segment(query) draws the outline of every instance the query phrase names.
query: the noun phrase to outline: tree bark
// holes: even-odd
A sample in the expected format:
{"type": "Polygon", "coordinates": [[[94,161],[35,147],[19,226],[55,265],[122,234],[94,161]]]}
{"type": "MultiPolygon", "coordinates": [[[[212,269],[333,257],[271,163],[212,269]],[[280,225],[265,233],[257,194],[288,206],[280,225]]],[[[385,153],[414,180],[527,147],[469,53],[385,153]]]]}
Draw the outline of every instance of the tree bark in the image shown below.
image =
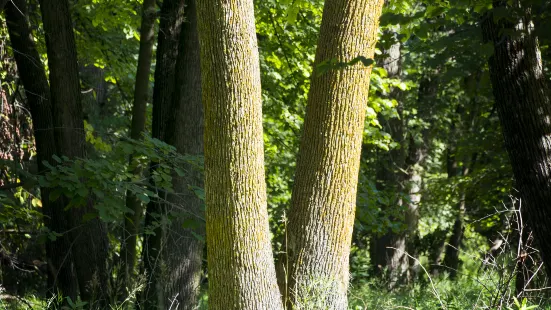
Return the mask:
{"type": "MultiPolygon", "coordinates": [[[[14,56],[17,64],[19,75],[25,90],[26,97],[30,107],[37,153],[38,173],[44,173],[47,169],[42,162],[46,161],[52,163],[52,156],[56,153],[53,121],[49,87],[47,77],[35,44],[27,19],[27,5],[25,0],[12,0],[5,6],[5,13],[11,44],[15,52],[14,56]]],[[[72,264],[72,257],[70,249],[70,241],[67,234],[65,234],[52,242],[49,238],[46,244],[46,253],[48,265],[48,291],[52,296],[59,290],[63,295],[75,300],[78,294],[78,288],[72,264]]],[[[62,211],[64,207],[61,199],[54,201],[49,201],[50,188],[41,188],[42,211],[44,215],[45,225],[50,231],[64,232],[69,230],[66,214],[62,211]]]]}
{"type": "Polygon", "coordinates": [[[289,216],[287,252],[289,261],[286,286],[283,290],[290,305],[296,307],[335,309],[346,309],[349,278],[349,256],[354,218],[362,136],[365,119],[365,105],[368,99],[368,88],[371,68],[360,63],[340,69],[331,68],[324,72],[317,67],[320,63],[334,59],[338,62],[348,62],[359,56],[373,58],[378,29],[378,23],[384,0],[329,0],[325,2],[320,33],[309,94],[303,135],[301,142],[289,216]]]}
{"type": "MultiPolygon", "coordinates": [[[[155,35],[154,29],[156,18],[156,4],[155,0],[144,0],[142,11],[142,19],[140,33],[140,48],[139,52],[134,93],[134,101],[132,111],[132,120],[130,137],[135,140],[141,140],[143,132],[145,131],[146,115],[146,108],[149,97],[149,81],[152,58],[152,53],[155,35]]],[[[133,212],[125,216],[121,247],[121,255],[123,264],[121,269],[125,280],[125,287],[130,289],[133,285],[135,276],[135,268],[137,257],[137,239],[143,214],[143,207],[141,201],[135,197],[132,193],[127,193],[126,202],[126,207],[133,212]]],[[[142,167],[136,166],[131,173],[134,175],[142,175],[142,167]]],[[[135,165],[130,157],[130,166],[135,165]]]]}
{"type": "MultiPolygon", "coordinates": [[[[200,285],[205,232],[204,211],[204,204],[194,193],[192,186],[203,188],[202,172],[190,164],[180,168],[187,173],[183,178],[173,173],[173,188],[176,195],[170,195],[168,200],[171,204],[172,220],[166,234],[166,244],[163,259],[166,263],[169,272],[164,280],[164,291],[165,299],[174,300],[174,304],[178,309],[189,310],[196,309],[200,285]]],[[[181,155],[203,155],[203,147],[204,123],[201,92],[200,52],[197,26],[196,5],[195,0],[187,0],[184,12],[184,22],[181,30],[178,57],[176,65],[175,86],[173,101],[173,119],[169,122],[173,128],[167,134],[167,141],[174,146],[181,155]]]]}
{"type": "MultiPolygon", "coordinates": [[[[80,94],[80,84],[77,61],[76,49],[68,0],[41,0],[40,4],[44,29],[46,36],[46,42],[50,75],[50,91],[52,102],[55,143],[58,155],[63,155],[73,159],[85,157],[85,142],[80,94]]],[[[70,230],[69,234],[72,245],[72,251],[81,297],[84,301],[91,301],[93,297],[100,305],[106,300],[108,278],[106,262],[108,254],[108,242],[106,228],[99,218],[93,219],[83,224],[82,216],[93,211],[93,207],[90,202],[83,206],[77,208],[73,207],[67,212],[59,210],[69,220],[70,230]],[[92,287],[93,279],[96,284],[92,287]]]]}
{"type": "Polygon", "coordinates": [[[277,284],[269,232],[264,164],[259,57],[255,28],[253,0],[219,0],[215,1],[198,1],[197,5],[199,34],[201,53],[202,94],[205,113],[205,177],[207,246],[209,275],[209,309],[283,309],[277,284]]]}
{"type": "MultiPolygon", "coordinates": [[[[181,27],[184,20],[183,16],[184,10],[184,0],[165,0],[161,8],[155,74],[155,82],[153,90],[153,106],[152,137],[167,142],[167,135],[171,129],[169,123],[173,111],[172,101],[175,88],[176,64],[177,60],[181,27]]],[[[162,257],[163,240],[166,222],[166,207],[161,200],[151,200],[147,207],[145,226],[151,226],[155,221],[162,224],[154,228],[154,235],[148,235],[144,236],[143,257],[144,267],[147,278],[146,287],[143,293],[144,301],[144,309],[165,309],[164,304],[166,300],[163,295],[163,261],[162,257]]],[[[156,163],[152,162],[150,170],[155,170],[156,163]]],[[[162,200],[166,200],[163,194],[159,193],[162,200]]]]}
{"type": "MultiPolygon", "coordinates": [[[[551,105],[550,92],[542,68],[542,62],[537,40],[534,34],[530,21],[530,7],[521,8],[525,15],[514,19],[521,21],[515,24],[504,19],[495,22],[492,14],[487,15],[482,24],[484,41],[493,43],[495,52],[489,60],[489,64],[495,102],[502,127],[505,143],[520,192],[523,208],[526,212],[528,222],[533,231],[549,276],[551,275],[551,231],[548,224],[551,219],[551,177],[551,161],[550,157],[551,141],[551,105]],[[514,35],[502,30],[517,29],[514,35]]],[[[494,1],[494,7],[504,6],[505,1],[494,1]]]]}

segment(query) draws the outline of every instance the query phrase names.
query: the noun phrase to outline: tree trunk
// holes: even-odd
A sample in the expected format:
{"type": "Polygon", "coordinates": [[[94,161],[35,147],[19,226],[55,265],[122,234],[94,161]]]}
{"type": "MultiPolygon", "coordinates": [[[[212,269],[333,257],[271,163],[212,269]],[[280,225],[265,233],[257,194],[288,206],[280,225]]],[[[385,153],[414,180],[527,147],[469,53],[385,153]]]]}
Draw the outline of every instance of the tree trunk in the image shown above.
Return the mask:
{"type": "MultiPolygon", "coordinates": [[[[551,161],[549,157],[549,149],[551,149],[551,105],[550,92],[542,68],[541,56],[538,46],[537,38],[533,35],[529,16],[530,8],[522,8],[525,14],[516,25],[504,19],[495,22],[492,14],[488,15],[482,23],[484,40],[494,44],[494,54],[489,60],[490,73],[497,110],[502,126],[505,143],[520,192],[523,208],[526,212],[529,225],[533,231],[549,276],[551,275],[551,231],[548,224],[551,219],[551,177],[551,161]],[[510,35],[505,29],[516,29],[520,35],[510,35]]],[[[494,6],[503,6],[505,1],[494,1],[494,6]]]]}
{"type": "Polygon", "coordinates": [[[461,192],[460,199],[458,206],[457,214],[452,229],[452,233],[449,239],[449,241],[445,248],[445,255],[443,260],[443,264],[446,268],[445,271],[448,271],[450,275],[450,279],[456,279],[459,269],[461,262],[459,258],[460,251],[463,239],[464,230],[465,200],[465,194],[461,192]]]}
{"type": "MultiPolygon", "coordinates": [[[[78,71],[76,49],[68,0],[41,0],[40,4],[44,30],[46,34],[46,42],[50,75],[50,90],[52,102],[55,143],[58,155],[63,155],[69,158],[85,157],[85,141],[80,94],[80,83],[78,71]]],[[[106,262],[108,254],[108,242],[106,228],[99,218],[93,219],[83,224],[82,216],[93,211],[93,207],[89,201],[84,207],[72,208],[66,212],[59,210],[64,216],[69,218],[70,230],[69,234],[72,244],[72,252],[81,296],[84,301],[91,301],[94,297],[100,304],[106,300],[108,278],[106,262]],[[93,279],[96,285],[92,286],[93,279]]]]}
{"type": "MultiPolygon", "coordinates": [[[[406,168],[406,153],[408,142],[404,128],[403,111],[403,102],[399,102],[398,110],[399,118],[381,119],[384,130],[392,136],[393,140],[400,143],[400,147],[383,153],[378,157],[377,178],[377,189],[390,198],[388,204],[381,207],[386,208],[400,209],[406,203],[403,198],[406,189],[405,182],[407,176],[404,172],[406,168]]],[[[383,270],[386,270],[385,278],[388,282],[388,288],[392,289],[401,282],[408,268],[408,259],[405,254],[406,248],[407,231],[394,232],[390,230],[381,236],[371,236],[370,241],[370,255],[372,267],[376,275],[383,276],[383,270]]],[[[399,41],[383,52],[389,56],[382,60],[382,66],[387,72],[389,78],[398,78],[401,73],[401,44],[399,41]]],[[[389,97],[400,101],[400,95],[399,90],[395,89],[389,95],[389,97]]],[[[391,219],[396,222],[401,219],[391,219]]]]}
{"type": "Polygon", "coordinates": [[[285,297],[293,307],[336,309],[346,309],[349,278],[349,256],[354,218],[362,136],[365,119],[365,105],[368,99],[368,88],[371,68],[360,63],[340,69],[332,68],[323,72],[317,66],[326,61],[348,62],[359,56],[373,58],[378,29],[378,23],[384,0],[327,0],[325,4],[308,102],[289,215],[287,251],[290,269],[286,271],[287,275],[285,297]]]}
{"type": "Polygon", "coordinates": [[[215,1],[199,1],[197,5],[199,34],[201,53],[202,95],[205,112],[205,167],[206,223],[209,282],[209,309],[283,309],[277,284],[269,231],[264,166],[261,93],[259,57],[255,28],[253,0],[220,0],[215,1]]]}
{"type": "MultiPolygon", "coordinates": [[[[464,219],[466,211],[466,197],[467,197],[465,189],[460,187],[459,190],[459,200],[457,204],[456,216],[448,244],[445,245],[445,254],[443,260],[443,264],[445,267],[445,271],[449,272],[451,279],[456,279],[461,263],[459,256],[463,241],[464,229],[465,231],[464,219]]],[[[477,153],[474,153],[471,157],[470,161],[464,161],[462,170],[458,172],[458,161],[456,157],[456,145],[452,145],[448,148],[447,161],[447,170],[448,178],[461,177],[466,177],[474,166],[476,161],[477,153]]],[[[455,126],[452,124],[452,136],[460,136],[461,132],[455,131],[455,126]]]]}
{"type": "MultiPolygon", "coordinates": [[[[157,58],[155,72],[155,82],[153,92],[153,106],[152,137],[166,142],[167,133],[174,128],[169,125],[170,115],[174,113],[172,105],[173,95],[175,88],[176,64],[177,60],[181,27],[183,20],[184,0],[165,0],[162,6],[160,16],[160,24],[157,48],[157,58]]],[[[163,271],[163,261],[161,255],[163,246],[163,236],[165,229],[161,226],[166,225],[166,207],[162,201],[152,200],[147,207],[145,226],[151,226],[155,221],[162,224],[154,228],[154,235],[145,235],[142,257],[147,278],[146,287],[143,293],[145,309],[165,309],[164,304],[166,300],[163,295],[162,281],[163,271]]],[[[160,200],[166,200],[165,195],[159,192],[160,200]]],[[[156,163],[151,163],[151,169],[154,170],[156,163]]]]}
{"type": "MultiPolygon", "coordinates": [[[[421,173],[423,169],[422,166],[426,151],[424,141],[425,135],[422,133],[417,133],[422,136],[421,141],[417,141],[410,133],[408,155],[406,159],[407,173],[405,181],[408,196],[407,209],[405,218],[405,222],[407,227],[406,236],[406,253],[410,255],[406,259],[408,260],[407,269],[405,280],[408,284],[414,282],[418,275],[420,267],[418,257],[419,257],[418,250],[420,241],[418,228],[419,218],[419,207],[422,196],[421,192],[423,182],[421,173]]],[[[419,108],[419,112],[424,109],[419,108]]]]}
{"type": "MultiPolygon", "coordinates": [[[[6,19],[12,47],[18,52],[14,54],[20,76],[30,108],[37,152],[37,161],[39,173],[43,173],[47,170],[42,161],[52,162],[52,156],[56,154],[54,132],[50,94],[47,77],[39,55],[37,51],[27,19],[27,5],[25,0],[12,0],[5,7],[6,19]]],[[[59,289],[63,295],[75,300],[78,294],[78,289],[75,275],[72,264],[72,258],[70,250],[70,242],[67,233],[53,241],[47,238],[46,249],[48,268],[48,291],[52,296],[59,289]]],[[[49,201],[50,188],[41,188],[42,210],[44,214],[45,225],[50,231],[63,232],[70,230],[63,207],[62,200],[49,201]]]]}
{"type": "MultiPolygon", "coordinates": [[[[146,117],[146,108],[149,95],[149,81],[152,58],[152,51],[154,43],[154,29],[156,17],[156,4],[155,0],[144,0],[142,11],[142,19],[140,33],[140,48],[139,52],[134,93],[134,101],[132,110],[131,139],[140,140],[145,129],[146,117]]],[[[124,221],[124,227],[121,246],[122,270],[124,279],[125,287],[130,289],[133,285],[135,276],[135,267],[137,256],[137,237],[139,233],[143,210],[141,202],[131,193],[127,193],[126,202],[126,207],[132,211],[132,214],[126,214],[124,221]]],[[[142,175],[142,167],[136,166],[131,173],[134,175],[142,175]]],[[[133,157],[130,160],[130,166],[133,166],[133,157]]]]}
{"type": "MultiPolygon", "coordinates": [[[[186,172],[185,178],[173,173],[173,187],[176,195],[170,195],[169,200],[173,214],[171,223],[167,230],[165,251],[162,256],[169,272],[163,282],[165,299],[175,300],[173,305],[179,309],[188,310],[196,309],[197,305],[200,286],[205,231],[204,208],[203,202],[195,195],[192,186],[203,188],[202,173],[189,163],[180,169],[186,172]]],[[[174,146],[180,154],[189,155],[203,155],[203,145],[204,125],[201,92],[200,50],[197,29],[197,24],[195,0],[187,0],[180,38],[180,44],[176,66],[175,87],[173,102],[174,109],[173,120],[169,122],[174,128],[167,133],[167,141],[174,146]]]]}

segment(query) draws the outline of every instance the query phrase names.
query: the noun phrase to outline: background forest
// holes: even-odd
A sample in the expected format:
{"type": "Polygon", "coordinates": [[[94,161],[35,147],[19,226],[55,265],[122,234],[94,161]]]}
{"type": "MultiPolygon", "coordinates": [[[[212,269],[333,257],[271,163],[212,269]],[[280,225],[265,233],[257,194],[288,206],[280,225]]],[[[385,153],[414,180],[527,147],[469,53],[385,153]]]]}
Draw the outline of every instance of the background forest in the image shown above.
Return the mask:
{"type": "Polygon", "coordinates": [[[551,309],[551,158],[551,2],[546,0],[389,0],[0,0],[0,309],[428,309],[551,309]]]}

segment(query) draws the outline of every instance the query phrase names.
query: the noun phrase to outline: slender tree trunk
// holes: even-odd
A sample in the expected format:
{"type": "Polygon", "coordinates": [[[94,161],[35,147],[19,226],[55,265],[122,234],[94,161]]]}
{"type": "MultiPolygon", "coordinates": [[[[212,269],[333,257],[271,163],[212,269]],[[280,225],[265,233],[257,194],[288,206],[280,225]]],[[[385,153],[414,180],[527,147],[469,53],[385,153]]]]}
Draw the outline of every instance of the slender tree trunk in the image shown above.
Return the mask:
{"type": "MultiPolygon", "coordinates": [[[[443,264],[446,268],[445,270],[449,272],[451,279],[455,279],[459,271],[461,263],[459,256],[463,241],[463,237],[465,228],[464,219],[466,211],[466,204],[467,194],[465,189],[460,187],[459,190],[459,200],[457,205],[456,216],[449,241],[445,248],[445,255],[443,260],[443,264]]],[[[466,177],[474,166],[476,162],[477,153],[473,153],[470,159],[463,162],[463,169],[458,172],[458,161],[456,157],[456,146],[454,145],[448,149],[447,168],[448,178],[459,177],[466,177]]],[[[461,135],[459,131],[455,131],[455,126],[452,125],[452,135],[455,136],[461,135]]]]}
{"type": "MultiPolygon", "coordinates": [[[[152,58],[152,51],[154,43],[154,29],[156,17],[156,4],[155,0],[144,0],[142,11],[142,19],[140,33],[140,46],[136,76],[136,80],[134,92],[134,102],[132,110],[131,139],[140,140],[145,129],[146,117],[146,108],[149,95],[149,81],[152,58]]],[[[137,239],[140,229],[140,223],[142,219],[143,208],[141,202],[131,193],[127,193],[126,202],[126,207],[133,212],[125,216],[124,223],[123,239],[121,244],[122,270],[125,281],[126,288],[131,288],[134,282],[136,261],[137,257],[137,239]]],[[[142,168],[133,162],[133,158],[130,158],[130,166],[133,168],[132,175],[142,175],[142,168]]]]}
{"type": "MultiPolygon", "coordinates": [[[[196,309],[200,285],[205,232],[204,207],[202,201],[195,195],[192,186],[203,188],[202,172],[190,164],[180,168],[187,173],[184,178],[173,173],[173,188],[176,195],[169,195],[173,215],[171,223],[166,234],[166,244],[164,248],[163,259],[166,263],[169,272],[164,280],[164,291],[165,299],[175,300],[174,304],[178,309],[189,310],[196,309]]],[[[203,155],[203,145],[204,125],[201,92],[200,49],[197,28],[197,22],[195,0],[186,0],[185,14],[180,37],[180,44],[176,66],[175,87],[173,100],[174,111],[173,115],[174,119],[170,121],[174,129],[167,133],[167,141],[174,146],[180,154],[191,155],[203,155]]]]}
{"type": "MultiPolygon", "coordinates": [[[[418,228],[419,218],[419,207],[422,196],[421,192],[423,182],[421,173],[423,169],[422,166],[425,155],[424,139],[418,141],[410,134],[408,155],[406,159],[407,173],[405,183],[407,190],[409,201],[408,199],[405,221],[407,227],[406,252],[410,255],[406,258],[408,261],[407,272],[405,277],[406,283],[412,283],[417,278],[419,271],[418,249],[420,240],[418,228]]],[[[425,134],[419,133],[424,138],[425,134]]]]}
{"type": "Polygon", "coordinates": [[[434,277],[438,276],[440,274],[442,262],[443,254],[445,250],[447,236],[446,231],[441,229],[437,229],[432,235],[432,239],[433,241],[430,248],[429,258],[430,272],[431,276],[434,277]]]}
{"type": "MultiPolygon", "coordinates": [[[[157,49],[157,58],[155,72],[155,82],[153,92],[153,106],[152,137],[167,142],[167,135],[172,128],[169,121],[173,112],[172,100],[175,88],[176,64],[177,60],[181,27],[183,21],[184,5],[184,0],[167,0],[162,3],[157,49]]],[[[146,287],[144,293],[144,309],[164,309],[166,300],[163,295],[163,286],[162,282],[163,272],[172,272],[163,268],[164,261],[161,256],[163,246],[163,238],[166,222],[166,207],[162,201],[152,200],[147,207],[145,226],[151,226],[155,221],[162,224],[154,228],[154,235],[146,235],[144,239],[143,255],[144,266],[147,278],[146,287]]],[[[159,192],[159,196],[164,200],[168,197],[159,192]]],[[[156,163],[151,163],[151,170],[155,169],[156,163]]]]}
{"type": "MultiPolygon", "coordinates": [[[[407,203],[406,221],[407,229],[406,251],[409,255],[409,267],[406,277],[407,283],[412,283],[417,279],[420,269],[418,248],[420,247],[419,226],[419,209],[422,197],[422,188],[423,184],[422,173],[424,169],[425,158],[430,142],[430,128],[410,128],[411,132],[409,136],[408,153],[406,160],[407,174],[405,180],[405,185],[407,189],[409,199],[407,203]]],[[[431,102],[437,97],[439,86],[439,80],[434,76],[427,76],[422,79],[419,85],[417,101],[416,100],[418,115],[419,119],[429,119],[431,102]]]]}
{"type": "MultiPolygon", "coordinates": [[[[505,19],[495,22],[492,14],[488,15],[482,23],[484,40],[494,44],[494,54],[489,60],[490,73],[497,110],[502,126],[505,143],[520,192],[523,208],[526,212],[528,222],[533,231],[549,276],[551,275],[551,231],[548,224],[551,219],[551,160],[548,153],[551,148],[551,104],[550,91],[544,75],[537,39],[534,35],[529,16],[530,8],[524,7],[525,16],[520,16],[519,23],[513,24],[505,19]],[[521,34],[514,36],[503,30],[516,29],[521,34]]],[[[494,7],[504,6],[506,1],[494,1],[494,7]]]]}
{"type": "MultiPolygon", "coordinates": [[[[406,176],[405,172],[408,140],[404,129],[403,110],[403,103],[399,102],[398,110],[399,118],[380,119],[385,131],[391,134],[393,140],[399,142],[401,147],[382,153],[378,160],[377,175],[377,189],[389,197],[388,204],[381,207],[386,208],[400,209],[406,203],[403,198],[406,190],[406,176]]],[[[388,280],[388,288],[392,289],[401,282],[408,268],[408,259],[405,254],[406,248],[407,231],[394,232],[390,230],[381,236],[371,236],[370,241],[370,255],[372,267],[376,274],[383,276],[383,270],[386,270],[386,280],[388,280]]],[[[401,44],[399,40],[383,53],[390,55],[382,60],[382,65],[387,72],[389,78],[398,78],[401,73],[401,44]]],[[[389,94],[390,98],[400,101],[400,91],[395,89],[389,94]]],[[[391,219],[396,222],[401,219],[391,219]]]]}
{"type": "Polygon", "coordinates": [[[205,165],[206,227],[209,279],[209,309],[283,309],[277,284],[269,231],[264,164],[260,73],[258,49],[255,28],[254,5],[252,0],[197,1],[198,25],[201,53],[202,95],[205,112],[205,165]]]}
{"type": "Polygon", "coordinates": [[[462,243],[463,239],[464,229],[465,203],[465,194],[463,191],[460,195],[460,200],[458,204],[457,214],[452,229],[452,233],[449,239],[449,241],[445,248],[445,255],[443,260],[443,264],[446,268],[445,270],[449,272],[451,279],[456,279],[460,266],[461,262],[459,256],[462,243]]]}
{"type": "MultiPolygon", "coordinates": [[[[20,76],[30,108],[37,152],[37,160],[39,173],[43,173],[47,170],[42,161],[52,161],[52,156],[56,154],[53,119],[52,114],[52,104],[50,98],[50,91],[45,71],[35,45],[27,19],[27,5],[25,0],[12,0],[5,7],[6,19],[12,47],[18,52],[14,54],[20,76]]],[[[65,234],[53,241],[47,240],[46,247],[48,267],[48,292],[53,295],[59,290],[63,295],[75,300],[78,294],[78,288],[72,264],[72,258],[69,237],[65,234]]],[[[66,232],[69,228],[67,218],[62,211],[64,207],[61,199],[54,201],[49,200],[50,188],[41,188],[42,210],[44,214],[45,226],[52,231],[59,232],[66,232]]]]}
{"type": "MultiPolygon", "coordinates": [[[[52,102],[55,143],[58,155],[63,155],[69,158],[85,157],[85,144],[80,93],[80,85],[78,71],[76,49],[68,0],[40,0],[44,30],[46,35],[46,42],[50,75],[50,90],[52,102]]],[[[90,202],[80,208],[71,208],[67,213],[60,210],[69,220],[71,230],[69,234],[72,244],[72,252],[79,285],[80,293],[83,300],[89,301],[94,297],[100,304],[106,300],[108,278],[106,262],[108,253],[108,241],[105,225],[97,218],[83,223],[83,215],[94,211],[90,202]],[[96,284],[93,288],[92,286],[93,279],[96,284]]]]}
{"type": "Polygon", "coordinates": [[[349,256],[354,217],[362,138],[365,119],[365,105],[368,99],[368,89],[371,66],[366,67],[360,63],[341,69],[332,68],[322,73],[316,67],[322,62],[334,59],[339,62],[347,62],[359,56],[373,58],[379,20],[384,0],[327,0],[325,4],[309,96],[295,179],[289,216],[287,248],[290,268],[286,271],[288,286],[283,290],[289,299],[289,304],[296,307],[335,309],[346,309],[349,278],[349,256]]]}

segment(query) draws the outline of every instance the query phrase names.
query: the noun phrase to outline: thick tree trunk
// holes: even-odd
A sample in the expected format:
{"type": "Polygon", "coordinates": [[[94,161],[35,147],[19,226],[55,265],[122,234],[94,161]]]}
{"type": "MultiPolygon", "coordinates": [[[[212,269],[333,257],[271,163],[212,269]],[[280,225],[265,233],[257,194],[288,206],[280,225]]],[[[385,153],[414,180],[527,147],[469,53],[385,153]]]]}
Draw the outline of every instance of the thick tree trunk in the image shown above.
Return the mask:
{"type": "MultiPolygon", "coordinates": [[[[522,200],[523,208],[526,212],[528,223],[532,228],[549,276],[551,275],[551,231],[548,224],[551,219],[551,162],[549,150],[551,149],[551,104],[550,91],[543,72],[540,52],[538,46],[537,38],[533,35],[533,31],[529,16],[529,8],[522,8],[526,14],[519,19],[520,23],[513,24],[505,19],[495,22],[492,14],[487,15],[482,24],[484,39],[494,44],[494,54],[489,60],[492,85],[497,109],[502,126],[505,143],[522,200]],[[517,29],[520,35],[511,35],[506,29],[517,29]]],[[[494,1],[494,7],[503,6],[506,1],[494,1]]]]}
{"type": "MultiPolygon", "coordinates": [[[[140,33],[140,48],[139,52],[134,93],[134,101],[132,110],[131,139],[140,140],[145,129],[146,117],[146,108],[149,95],[149,81],[152,58],[152,51],[154,43],[154,29],[156,17],[156,4],[155,0],[144,0],[142,11],[142,19],[140,33]]],[[[126,288],[132,288],[134,281],[137,256],[137,239],[143,214],[143,210],[142,203],[131,193],[127,193],[126,202],[126,207],[132,211],[132,214],[126,214],[124,221],[124,228],[121,246],[122,270],[126,288]]],[[[136,166],[132,172],[135,175],[142,175],[142,167],[136,166]]],[[[130,167],[134,165],[132,157],[130,160],[130,167]]]]}
{"type": "Polygon", "coordinates": [[[383,0],[329,0],[325,3],[312,80],[308,98],[306,116],[298,160],[288,225],[288,240],[287,247],[290,270],[287,270],[287,285],[283,290],[289,299],[289,304],[295,307],[335,309],[346,309],[349,278],[349,256],[354,218],[362,136],[365,119],[365,105],[368,99],[368,88],[371,68],[360,63],[340,69],[331,68],[323,72],[316,68],[322,62],[332,60],[347,62],[359,56],[373,58],[383,0]]]}
{"type": "MultiPolygon", "coordinates": [[[[177,60],[181,27],[184,19],[184,0],[165,0],[162,6],[160,16],[160,24],[157,49],[157,58],[155,72],[155,82],[153,92],[153,106],[152,137],[167,142],[167,135],[172,128],[169,121],[173,112],[172,100],[175,88],[176,64],[177,60]]],[[[146,287],[143,294],[144,300],[144,309],[165,309],[164,303],[168,300],[163,297],[163,285],[162,281],[163,273],[163,261],[162,257],[163,240],[166,222],[166,207],[162,201],[152,200],[147,207],[145,225],[149,226],[156,222],[162,223],[154,229],[154,235],[146,235],[144,239],[143,251],[142,255],[147,278],[146,287]]],[[[167,198],[163,193],[159,192],[159,195],[163,201],[167,198]]],[[[151,169],[154,170],[156,163],[151,163],[151,169]]]]}
{"type": "Polygon", "coordinates": [[[269,232],[264,164],[260,73],[258,49],[255,28],[253,0],[219,0],[215,1],[197,1],[198,23],[201,53],[202,95],[205,112],[205,166],[206,224],[209,280],[209,309],[283,309],[277,284],[269,232]]]}
{"type": "MultiPolygon", "coordinates": [[[[7,24],[12,48],[17,51],[14,55],[25,92],[30,108],[37,152],[37,160],[39,173],[43,173],[47,170],[42,161],[52,161],[52,156],[56,154],[51,100],[47,77],[32,36],[26,16],[27,12],[27,5],[25,0],[13,0],[8,3],[5,8],[7,24]]],[[[78,294],[78,288],[72,264],[72,257],[70,249],[70,242],[67,233],[53,241],[48,240],[46,245],[48,268],[48,292],[53,295],[59,289],[63,295],[75,300],[78,294]]],[[[44,214],[45,226],[52,231],[63,232],[70,230],[66,215],[63,211],[63,200],[49,201],[50,188],[41,188],[42,210],[44,214]]]]}
{"type": "MultiPolygon", "coordinates": [[[[165,299],[175,300],[173,304],[179,309],[188,310],[196,309],[200,285],[205,232],[204,211],[203,202],[197,197],[192,189],[193,186],[203,188],[202,173],[190,164],[180,168],[186,172],[185,178],[173,174],[173,187],[176,194],[169,196],[173,215],[171,223],[166,234],[166,244],[163,258],[169,271],[164,281],[164,291],[165,299]]],[[[201,92],[200,52],[197,28],[197,22],[195,0],[186,0],[185,14],[180,37],[180,44],[176,66],[175,87],[173,102],[174,109],[173,118],[170,122],[174,128],[167,135],[167,141],[174,146],[180,154],[193,155],[203,155],[203,145],[204,125],[201,92]]]]}
{"type": "MultiPolygon", "coordinates": [[[[50,90],[52,102],[55,143],[58,155],[63,155],[70,158],[85,157],[85,141],[83,123],[76,49],[68,0],[41,0],[40,4],[44,29],[46,36],[46,42],[50,75],[50,90]]],[[[67,212],[59,211],[68,216],[71,230],[69,233],[72,244],[72,252],[79,285],[80,293],[83,300],[89,301],[93,298],[101,304],[106,299],[108,278],[106,262],[108,253],[108,241],[105,225],[97,218],[83,223],[82,216],[93,211],[93,206],[88,202],[87,205],[77,208],[72,208],[67,212]],[[92,287],[92,280],[97,284],[92,287]]]]}

